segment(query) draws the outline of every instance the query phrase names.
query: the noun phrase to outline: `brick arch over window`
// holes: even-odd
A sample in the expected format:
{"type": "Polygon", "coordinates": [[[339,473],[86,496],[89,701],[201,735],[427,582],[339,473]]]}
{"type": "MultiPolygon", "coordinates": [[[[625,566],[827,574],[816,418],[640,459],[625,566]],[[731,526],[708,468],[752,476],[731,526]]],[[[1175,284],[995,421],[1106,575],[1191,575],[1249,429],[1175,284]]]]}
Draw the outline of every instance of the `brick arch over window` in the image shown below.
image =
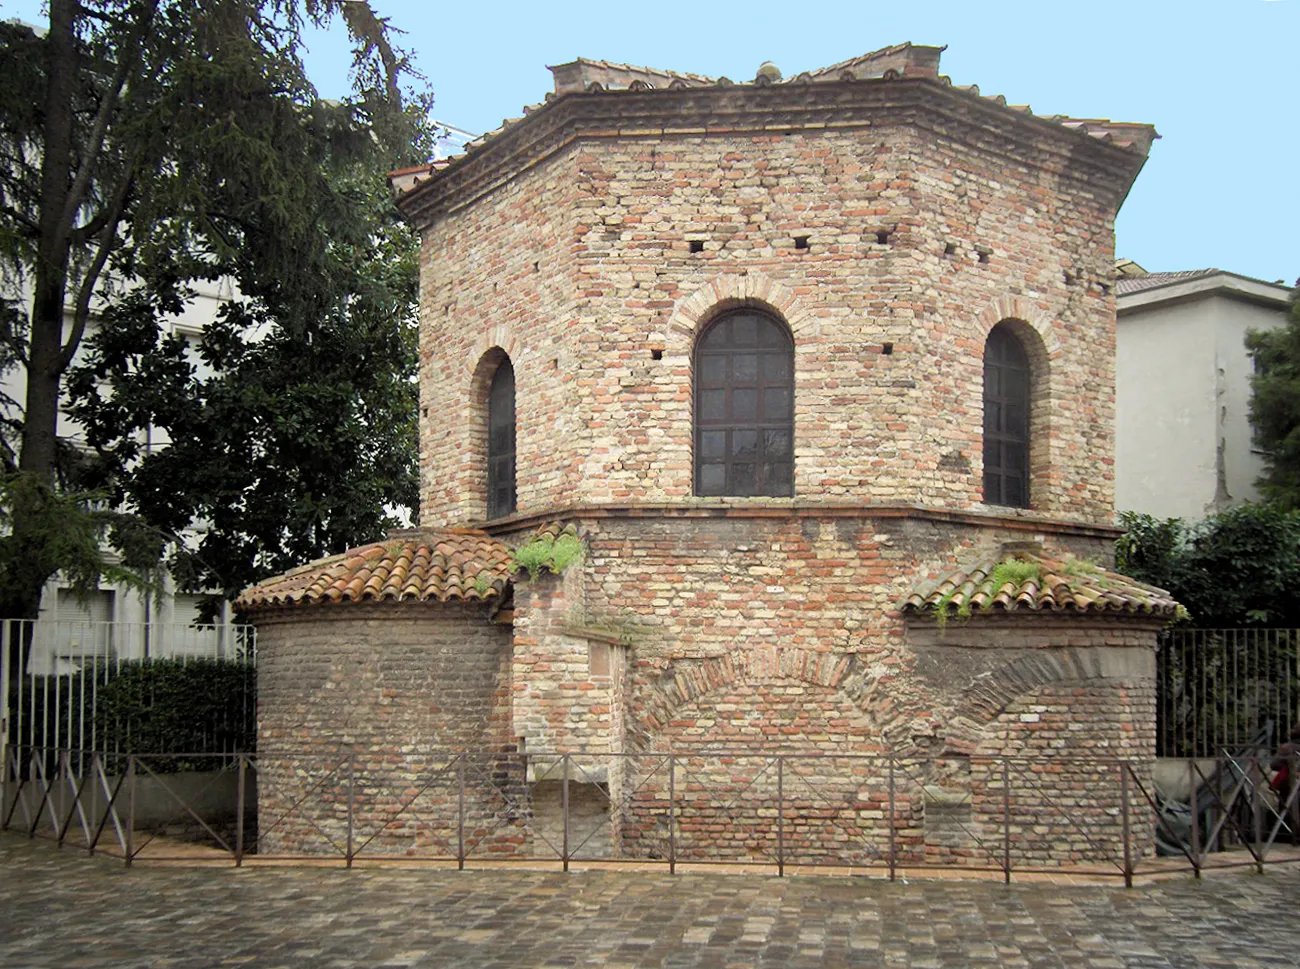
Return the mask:
{"type": "Polygon", "coordinates": [[[1049,352],[1037,329],[1022,319],[1008,318],[998,321],[986,334],[982,385],[983,445],[983,498],[987,504],[1027,508],[1046,505],[1043,492],[1050,477],[1050,454],[1051,372],[1049,352]]]}
{"type": "Polygon", "coordinates": [[[740,650],[721,656],[697,660],[677,661],[657,682],[641,684],[646,697],[636,729],[640,735],[629,738],[635,748],[648,749],[654,736],[663,731],[684,707],[739,684],[778,679],[794,680],[838,691],[856,707],[872,717],[884,738],[896,746],[907,740],[907,722],[888,694],[858,661],[856,655],[767,646],[740,650]]]}
{"type": "Polygon", "coordinates": [[[470,460],[469,503],[471,519],[485,520],[511,514],[515,509],[515,442],[517,430],[515,392],[517,376],[510,354],[500,346],[492,346],[481,354],[472,374],[469,392],[469,430],[468,451],[470,460]],[[510,414],[498,413],[494,437],[493,418],[503,405],[509,409],[510,414]]]}
{"type": "Polygon", "coordinates": [[[1096,651],[1067,648],[1050,650],[1035,650],[1020,657],[983,676],[961,696],[947,724],[944,754],[967,755],[974,753],[982,741],[985,728],[996,719],[1017,698],[1045,686],[1066,683],[1108,680],[1108,673],[1096,651]]]}
{"type": "Polygon", "coordinates": [[[789,287],[760,273],[751,270],[744,275],[733,273],[714,277],[677,303],[668,324],[668,349],[687,354],[693,348],[696,334],[720,314],[729,310],[746,307],[767,311],[782,319],[790,329],[797,349],[806,340],[817,335],[818,327],[817,320],[789,287]]]}

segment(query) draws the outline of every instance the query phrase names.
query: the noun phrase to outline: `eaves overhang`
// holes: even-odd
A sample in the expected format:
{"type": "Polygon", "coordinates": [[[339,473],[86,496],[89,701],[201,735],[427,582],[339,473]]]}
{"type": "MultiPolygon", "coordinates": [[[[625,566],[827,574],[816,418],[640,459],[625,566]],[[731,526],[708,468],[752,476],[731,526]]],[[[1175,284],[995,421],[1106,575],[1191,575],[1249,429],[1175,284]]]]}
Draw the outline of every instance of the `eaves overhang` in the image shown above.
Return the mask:
{"type": "Polygon", "coordinates": [[[981,96],[976,87],[960,88],[938,77],[883,76],[861,80],[817,80],[801,83],[689,86],[563,92],[482,139],[463,154],[428,168],[424,179],[405,177],[410,188],[398,195],[396,206],[415,226],[427,225],[441,214],[458,209],[550,158],[576,141],[597,138],[623,139],[819,132],[889,125],[932,129],[949,138],[953,121],[968,124],[970,140],[981,149],[1028,161],[1048,170],[1099,183],[1113,206],[1118,207],[1141,168],[1156,133],[1151,125],[1035,115],[1027,106],[1008,106],[1001,97],[981,96]]]}
{"type": "Polygon", "coordinates": [[[1116,294],[1116,315],[1122,317],[1149,309],[1195,301],[1218,296],[1284,311],[1294,296],[1294,289],[1278,283],[1271,283],[1225,271],[1212,270],[1194,275],[1170,274],[1171,278],[1133,292],[1116,294]]]}

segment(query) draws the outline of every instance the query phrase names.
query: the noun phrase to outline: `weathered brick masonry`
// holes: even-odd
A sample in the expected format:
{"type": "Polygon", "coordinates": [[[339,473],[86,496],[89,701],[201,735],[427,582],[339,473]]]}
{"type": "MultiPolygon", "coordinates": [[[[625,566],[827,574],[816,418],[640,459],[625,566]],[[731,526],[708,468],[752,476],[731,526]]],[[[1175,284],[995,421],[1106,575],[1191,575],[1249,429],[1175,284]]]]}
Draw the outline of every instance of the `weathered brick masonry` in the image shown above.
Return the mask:
{"type": "Polygon", "coordinates": [[[367,591],[391,565],[375,564],[344,597],[297,596],[293,609],[328,599],[318,629],[272,612],[261,640],[272,689],[262,698],[264,753],[285,749],[280,735],[311,707],[294,734],[300,753],[348,743],[399,757],[424,745],[517,745],[532,831],[556,839],[554,754],[576,753],[587,829],[612,805],[601,851],[739,857],[770,855],[779,812],[784,845],[803,861],[879,858],[892,776],[894,849],[911,858],[977,863],[994,827],[1020,863],[1093,860],[1115,846],[1116,765],[1062,767],[1063,758],[1092,754],[1147,762],[1154,747],[1154,635],[1175,604],[1108,571],[1113,540],[1114,302],[1110,290],[1114,217],[1155,136],[1150,126],[1039,117],[938,75],[938,49],[904,45],[782,82],[770,68],[746,84],[582,60],[555,69],[556,93],[458,158],[398,178],[399,207],[421,231],[421,524],[432,544],[447,527],[474,526],[517,546],[547,523],[570,523],[584,536],[586,556],[562,575],[508,582],[493,565],[476,596],[496,606],[425,601],[420,590],[367,591]],[[717,318],[741,307],[764,313],[788,334],[792,347],[793,487],[790,497],[702,497],[696,494],[696,342],[717,318]],[[1027,500],[1015,508],[984,503],[985,344],[999,325],[1023,349],[1028,375],[1027,500]],[[514,369],[516,511],[488,523],[488,387],[505,359],[514,369]],[[371,658],[336,680],[277,679],[279,666],[315,652],[371,658]],[[364,671],[412,662],[403,690],[379,702],[364,671]],[[511,606],[512,633],[487,620],[511,606]],[[342,705],[315,702],[334,688],[342,705]]]}
{"type": "Polygon", "coordinates": [[[427,849],[455,854],[459,771],[446,765],[458,750],[476,752],[465,770],[470,842],[484,841],[479,854],[512,852],[525,842],[521,827],[500,822],[523,779],[510,760],[491,756],[511,749],[509,694],[510,628],[488,622],[488,606],[415,602],[263,611],[259,616],[258,742],[260,849],[263,853],[326,853],[345,850],[348,791],[353,796],[354,846],[370,840],[369,853],[427,849]]]}

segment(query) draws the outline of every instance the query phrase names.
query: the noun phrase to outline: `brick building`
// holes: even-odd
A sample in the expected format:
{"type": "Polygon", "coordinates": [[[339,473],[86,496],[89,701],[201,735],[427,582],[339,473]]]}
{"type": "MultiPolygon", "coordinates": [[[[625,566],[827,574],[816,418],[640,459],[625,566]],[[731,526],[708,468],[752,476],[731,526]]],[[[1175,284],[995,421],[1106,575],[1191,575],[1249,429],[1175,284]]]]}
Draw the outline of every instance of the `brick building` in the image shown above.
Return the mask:
{"type": "MultiPolygon", "coordinates": [[[[970,856],[969,834],[1003,810],[988,757],[1025,756],[1056,771],[1029,770],[1016,797],[1047,783],[1053,803],[1115,828],[1114,765],[1059,769],[1064,756],[1103,755],[1146,763],[1154,754],[1154,638],[1176,604],[1112,572],[1115,306],[1112,285],[1114,218],[1156,135],[1149,125],[1043,117],[940,75],[938,49],[904,44],[786,80],[768,63],[747,83],[583,60],[553,68],[555,93],[454,159],[394,176],[400,210],[421,230],[421,528],[260,585],[241,600],[260,625],[262,770],[311,754],[357,748],[375,765],[462,748],[499,750],[512,767],[485,770],[512,806],[494,849],[508,852],[546,834],[556,805],[552,754],[581,751],[588,760],[567,785],[570,803],[607,815],[601,850],[661,855],[671,827],[675,852],[744,856],[770,848],[770,775],[712,757],[714,750],[822,754],[796,775],[832,811],[798,832],[808,859],[836,858],[847,822],[860,834],[878,814],[883,773],[851,759],[862,754],[905,758],[914,791],[894,809],[893,834],[927,857],[970,856]],[[577,533],[586,553],[560,575],[513,575],[508,548],[577,533]],[[668,780],[643,766],[671,751],[699,782],[676,790],[672,823],[661,816],[668,780]],[[744,790],[748,814],[717,793],[744,790]]],[[[1039,804],[1016,822],[1016,857],[1064,862],[1090,856],[1071,824],[1055,825],[1039,804]]],[[[422,836],[403,822],[385,829],[395,846],[422,836]]]]}

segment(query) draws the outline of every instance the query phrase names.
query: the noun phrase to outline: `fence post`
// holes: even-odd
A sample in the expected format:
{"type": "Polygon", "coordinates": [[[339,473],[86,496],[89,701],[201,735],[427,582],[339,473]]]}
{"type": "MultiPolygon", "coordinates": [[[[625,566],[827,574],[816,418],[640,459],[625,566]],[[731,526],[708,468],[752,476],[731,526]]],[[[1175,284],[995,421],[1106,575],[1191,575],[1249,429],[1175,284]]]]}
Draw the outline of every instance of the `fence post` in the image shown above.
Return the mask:
{"type": "Polygon", "coordinates": [[[896,810],[895,787],[895,754],[891,749],[888,764],[889,818],[889,878],[891,882],[896,880],[896,821],[895,814],[896,810]]]}
{"type": "Polygon", "coordinates": [[[567,752],[563,755],[562,770],[562,809],[563,831],[562,854],[562,867],[564,872],[569,872],[569,848],[570,828],[569,805],[569,760],[570,756],[567,752]]]}
{"type": "Polygon", "coordinates": [[[670,874],[675,874],[676,865],[675,812],[675,756],[670,754],[668,759],[669,771],[669,810],[668,817],[669,839],[669,856],[670,874]]]}
{"type": "Polygon", "coordinates": [[[10,690],[11,620],[2,620],[0,624],[0,812],[4,811],[9,791],[8,753],[10,742],[10,712],[9,708],[10,690]]]}
{"type": "Polygon", "coordinates": [[[1188,758],[1189,798],[1191,817],[1191,844],[1193,860],[1194,876],[1198,881],[1201,877],[1200,822],[1200,814],[1198,805],[1195,758],[1188,758]]]}
{"type": "Polygon", "coordinates": [[[351,869],[353,865],[354,853],[354,823],[355,801],[355,751],[351,751],[349,758],[348,789],[346,827],[346,868],[351,869]]]}
{"type": "Polygon", "coordinates": [[[247,764],[246,755],[239,753],[238,760],[236,820],[235,861],[236,868],[242,867],[244,848],[246,793],[246,770],[247,764]]]}
{"type": "Polygon", "coordinates": [[[457,853],[458,870],[464,871],[465,861],[465,843],[464,834],[465,812],[465,765],[464,761],[466,754],[463,750],[458,756],[457,763],[458,786],[457,853]]]}
{"type": "Polygon", "coordinates": [[[1010,848],[1011,841],[1010,822],[1009,766],[1004,757],[1002,763],[1003,813],[1003,858],[1004,884],[1011,884],[1011,871],[1010,848]]]}
{"type": "Polygon", "coordinates": [[[1125,761],[1119,764],[1120,775],[1121,815],[1121,833],[1123,842],[1124,874],[1125,888],[1133,888],[1133,870],[1130,840],[1129,793],[1129,763],[1125,761]]]}
{"type": "Polygon", "coordinates": [[[777,846],[778,877],[784,877],[784,806],[783,791],[783,771],[784,757],[778,754],[777,759],[777,805],[778,811],[777,846]]]}
{"type": "Polygon", "coordinates": [[[127,763],[128,806],[126,830],[125,861],[125,867],[132,867],[134,854],[134,838],[136,795],[136,760],[134,754],[127,754],[127,763]]]}

